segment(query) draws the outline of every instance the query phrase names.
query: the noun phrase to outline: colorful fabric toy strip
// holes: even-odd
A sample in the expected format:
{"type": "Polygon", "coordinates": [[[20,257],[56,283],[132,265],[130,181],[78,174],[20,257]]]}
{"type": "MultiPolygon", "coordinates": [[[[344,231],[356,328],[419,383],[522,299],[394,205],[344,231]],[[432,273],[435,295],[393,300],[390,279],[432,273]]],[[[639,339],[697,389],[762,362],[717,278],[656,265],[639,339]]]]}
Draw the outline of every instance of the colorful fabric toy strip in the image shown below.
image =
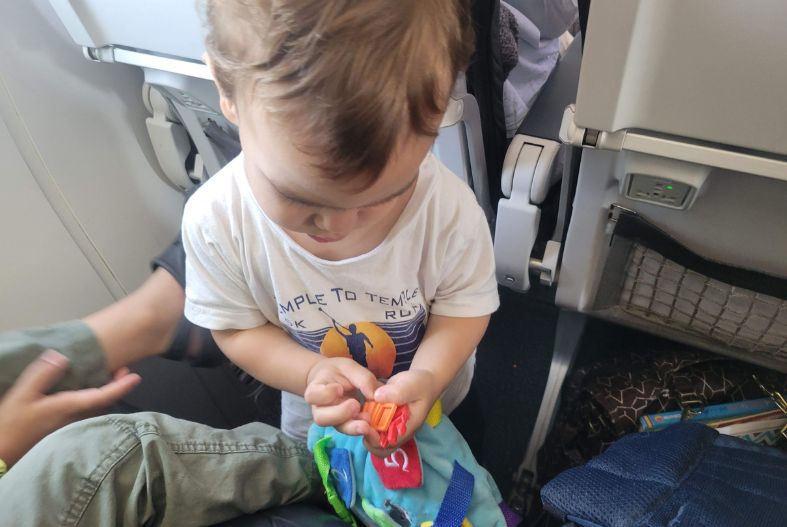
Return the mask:
{"type": "Polygon", "coordinates": [[[331,436],[324,436],[314,444],[312,448],[316,465],[326,492],[326,497],[329,503],[337,514],[341,519],[354,527],[358,527],[355,518],[345,505],[342,499],[332,483],[331,472],[330,457],[327,450],[332,444],[331,436]]]}
{"type": "Polygon", "coordinates": [[[393,490],[397,489],[418,488],[423,484],[423,469],[419,451],[415,438],[410,439],[385,458],[381,458],[374,455],[369,456],[383,486],[387,489],[393,490]]]}
{"type": "Polygon", "coordinates": [[[384,448],[397,443],[398,439],[406,433],[407,424],[410,414],[408,405],[404,405],[396,408],[389,425],[385,432],[380,434],[380,445],[384,448]]]}
{"type": "Polygon", "coordinates": [[[461,527],[470,508],[473,492],[475,479],[473,475],[458,463],[454,460],[453,470],[449,484],[440,506],[437,517],[434,522],[433,527],[461,527]]]}
{"type": "Polygon", "coordinates": [[[393,403],[382,403],[370,400],[365,402],[362,407],[362,411],[369,415],[372,428],[380,433],[380,444],[384,449],[397,443],[398,439],[406,433],[407,423],[410,415],[408,405],[397,406],[393,403]]]}
{"type": "MultiPolygon", "coordinates": [[[[329,501],[346,521],[369,527],[447,527],[514,527],[520,520],[502,505],[502,498],[491,476],[477,463],[465,441],[447,417],[441,415],[438,405],[412,439],[397,447],[393,453],[384,459],[375,459],[364,446],[364,437],[343,435],[334,429],[314,425],[310,428],[308,446],[314,451],[329,501]],[[355,519],[347,514],[348,507],[355,519]],[[329,436],[330,442],[322,442],[329,436]]],[[[406,423],[406,414],[401,422],[406,423]]],[[[392,419],[389,429],[394,427],[392,419]]]]}

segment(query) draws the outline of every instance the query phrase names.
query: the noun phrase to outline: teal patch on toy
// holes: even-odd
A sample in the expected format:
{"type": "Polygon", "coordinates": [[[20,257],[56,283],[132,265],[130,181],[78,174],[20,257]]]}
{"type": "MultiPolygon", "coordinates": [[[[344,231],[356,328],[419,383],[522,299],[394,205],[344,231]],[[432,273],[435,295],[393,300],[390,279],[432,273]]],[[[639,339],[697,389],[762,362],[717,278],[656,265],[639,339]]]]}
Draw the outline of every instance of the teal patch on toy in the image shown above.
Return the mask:
{"type": "MultiPolygon", "coordinates": [[[[331,451],[341,448],[347,451],[353,467],[355,498],[349,508],[362,524],[369,526],[398,527],[419,527],[427,521],[436,526],[462,525],[462,518],[457,521],[457,515],[464,515],[474,527],[510,527],[516,524],[513,518],[508,524],[499,504],[503,501],[496,486],[487,471],[478,465],[465,441],[447,417],[443,417],[433,426],[423,425],[415,436],[422,473],[422,485],[412,488],[389,489],[384,486],[370,455],[363,445],[363,437],[343,435],[334,429],[313,425],[309,431],[308,445],[311,450],[322,437],[331,436],[331,442],[327,448],[332,463],[331,451]]],[[[404,470],[403,449],[383,460],[383,465],[397,465],[404,470]]],[[[338,494],[342,494],[341,485],[333,481],[338,494]]],[[[345,469],[336,471],[344,479],[345,469]]],[[[336,458],[347,459],[343,453],[336,458]]]]}

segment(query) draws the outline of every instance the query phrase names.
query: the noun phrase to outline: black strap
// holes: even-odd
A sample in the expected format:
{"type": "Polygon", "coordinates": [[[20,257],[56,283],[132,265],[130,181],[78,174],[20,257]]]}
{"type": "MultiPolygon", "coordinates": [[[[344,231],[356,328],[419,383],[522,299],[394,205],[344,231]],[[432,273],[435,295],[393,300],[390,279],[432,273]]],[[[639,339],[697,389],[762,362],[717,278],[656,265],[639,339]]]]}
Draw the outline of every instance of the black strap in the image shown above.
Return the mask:
{"type": "Polygon", "coordinates": [[[476,49],[466,76],[468,92],[474,96],[478,102],[480,113],[486,165],[492,204],[496,209],[498,201],[502,196],[500,177],[507,144],[503,103],[503,87],[504,79],[499,40],[499,0],[472,0],[472,16],[475,33],[476,49]]]}
{"type": "Polygon", "coordinates": [[[648,222],[639,215],[631,212],[621,211],[616,223],[614,234],[636,242],[657,252],[666,258],[686,268],[724,283],[781,299],[787,299],[787,279],[770,275],[756,271],[720,263],[703,257],[691,251],[671,237],[665,232],[648,222]]]}
{"type": "Polygon", "coordinates": [[[588,20],[590,8],[590,0],[578,0],[578,8],[580,27],[581,32],[583,37],[582,40],[582,48],[584,51],[584,45],[587,40],[587,34],[588,20]]]}

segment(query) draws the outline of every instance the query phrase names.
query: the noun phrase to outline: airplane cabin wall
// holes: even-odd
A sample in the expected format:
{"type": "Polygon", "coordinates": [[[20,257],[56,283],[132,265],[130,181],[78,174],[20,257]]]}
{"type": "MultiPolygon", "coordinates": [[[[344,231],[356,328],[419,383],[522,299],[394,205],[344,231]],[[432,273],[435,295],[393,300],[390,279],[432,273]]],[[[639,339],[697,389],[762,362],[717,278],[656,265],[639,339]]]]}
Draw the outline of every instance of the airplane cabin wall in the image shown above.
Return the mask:
{"type": "Polygon", "coordinates": [[[169,244],[179,226],[183,196],[163,182],[145,128],[146,111],[141,98],[143,77],[140,69],[118,64],[100,64],[87,61],[68,35],[46,0],[0,3],[0,221],[0,330],[80,317],[135,289],[149,274],[149,260],[169,244]]]}

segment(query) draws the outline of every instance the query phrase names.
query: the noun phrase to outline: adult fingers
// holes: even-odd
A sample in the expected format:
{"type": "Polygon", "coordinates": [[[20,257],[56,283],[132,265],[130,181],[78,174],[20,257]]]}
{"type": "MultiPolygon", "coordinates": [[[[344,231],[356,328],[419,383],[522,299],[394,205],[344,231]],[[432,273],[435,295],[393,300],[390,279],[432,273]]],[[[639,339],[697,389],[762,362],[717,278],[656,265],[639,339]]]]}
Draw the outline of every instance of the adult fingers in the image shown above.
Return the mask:
{"type": "Polygon", "coordinates": [[[114,371],[112,376],[115,381],[124,377],[130,373],[130,369],[127,367],[121,367],[114,371]]]}
{"type": "Polygon", "coordinates": [[[22,372],[9,392],[18,395],[29,396],[44,395],[62,378],[68,367],[69,361],[65,356],[51,349],[44,352],[22,372]]]}
{"type": "Polygon", "coordinates": [[[140,375],[133,373],[129,373],[110,382],[99,388],[92,388],[58,393],[49,397],[47,401],[52,408],[58,410],[67,418],[74,415],[90,414],[108,407],[126,395],[138,385],[141,380],[140,375]]]}

